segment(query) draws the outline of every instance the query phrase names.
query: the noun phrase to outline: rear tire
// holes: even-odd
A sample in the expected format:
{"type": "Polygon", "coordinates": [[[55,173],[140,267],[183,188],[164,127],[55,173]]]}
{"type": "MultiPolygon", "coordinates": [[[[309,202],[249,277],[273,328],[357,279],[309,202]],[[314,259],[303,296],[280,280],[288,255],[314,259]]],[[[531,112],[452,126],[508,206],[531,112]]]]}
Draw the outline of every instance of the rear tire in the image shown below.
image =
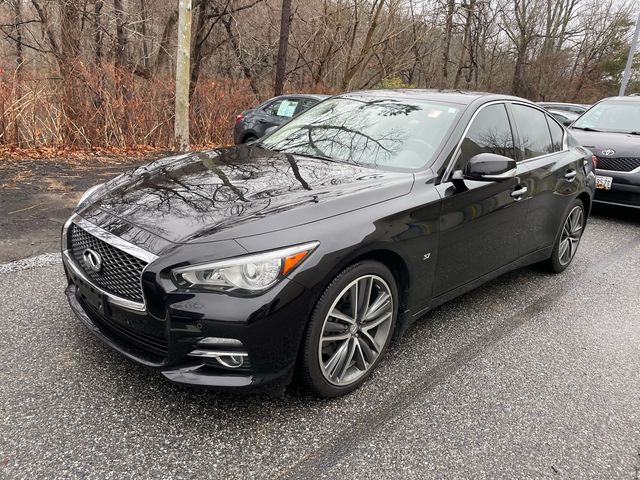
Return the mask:
{"type": "Polygon", "coordinates": [[[243,140],[243,142],[241,143],[245,144],[249,143],[249,142],[257,140],[257,137],[253,135],[247,135],[243,140]]]}
{"type": "Polygon", "coordinates": [[[546,262],[545,266],[552,272],[559,273],[565,270],[571,263],[579,246],[579,243],[586,223],[585,208],[582,201],[575,199],[571,204],[566,215],[564,216],[561,229],[555,242],[553,251],[550,258],[546,262]]]}
{"type": "Polygon", "coordinates": [[[366,260],[350,266],[335,277],[316,304],[305,333],[300,356],[300,376],[304,387],[321,397],[335,397],[347,394],[363,384],[377,365],[388,347],[394,331],[397,314],[398,296],[396,283],[393,275],[384,264],[371,260],[366,260]],[[352,297],[358,301],[352,302],[352,297]]]}

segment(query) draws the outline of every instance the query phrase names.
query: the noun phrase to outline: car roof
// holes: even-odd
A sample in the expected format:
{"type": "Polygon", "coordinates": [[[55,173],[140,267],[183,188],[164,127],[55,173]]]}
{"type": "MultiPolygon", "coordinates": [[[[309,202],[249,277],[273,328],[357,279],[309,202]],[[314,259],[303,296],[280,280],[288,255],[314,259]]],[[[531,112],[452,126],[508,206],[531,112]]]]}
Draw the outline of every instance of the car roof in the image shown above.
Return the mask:
{"type": "Polygon", "coordinates": [[[472,103],[477,100],[491,101],[498,100],[515,100],[532,104],[529,100],[518,97],[483,92],[456,90],[414,89],[393,89],[391,90],[367,90],[351,92],[339,95],[338,96],[344,98],[354,97],[381,98],[401,98],[417,100],[427,100],[467,105],[472,103]]]}
{"type": "Polygon", "coordinates": [[[615,96],[609,97],[602,99],[599,103],[603,102],[612,101],[624,101],[629,102],[640,103],[640,96],[633,96],[629,95],[631,96],[615,96]]]}
{"type": "Polygon", "coordinates": [[[564,105],[569,106],[586,107],[586,105],[584,104],[571,103],[563,102],[549,102],[545,101],[543,102],[536,102],[540,105],[556,105],[560,106],[564,105]]]}
{"type": "Polygon", "coordinates": [[[269,101],[281,98],[311,98],[315,99],[320,100],[327,98],[328,98],[328,95],[318,94],[284,94],[279,96],[273,97],[268,100],[269,101]]]}
{"type": "Polygon", "coordinates": [[[551,108],[552,109],[548,109],[548,112],[561,115],[567,117],[576,117],[576,118],[580,115],[577,113],[565,110],[558,110],[551,108]]]}

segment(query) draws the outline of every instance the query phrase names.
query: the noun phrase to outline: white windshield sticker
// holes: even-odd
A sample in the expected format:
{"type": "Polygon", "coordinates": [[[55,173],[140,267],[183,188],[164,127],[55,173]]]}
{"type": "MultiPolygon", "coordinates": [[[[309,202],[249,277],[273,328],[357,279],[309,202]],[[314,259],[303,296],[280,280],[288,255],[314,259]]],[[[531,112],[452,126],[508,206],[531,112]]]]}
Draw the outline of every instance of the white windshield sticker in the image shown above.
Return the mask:
{"type": "Polygon", "coordinates": [[[295,111],[298,104],[298,101],[283,100],[279,107],[277,112],[277,116],[292,117],[295,111]]]}

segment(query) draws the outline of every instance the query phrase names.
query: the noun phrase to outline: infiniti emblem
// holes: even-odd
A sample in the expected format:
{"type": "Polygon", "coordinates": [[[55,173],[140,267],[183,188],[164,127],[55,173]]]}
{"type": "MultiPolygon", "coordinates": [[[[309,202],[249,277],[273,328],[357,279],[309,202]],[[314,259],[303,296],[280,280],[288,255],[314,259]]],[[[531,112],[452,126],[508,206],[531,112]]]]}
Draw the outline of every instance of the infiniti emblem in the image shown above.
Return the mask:
{"type": "Polygon", "coordinates": [[[88,248],[83,251],[83,256],[85,264],[88,268],[94,272],[98,272],[102,269],[102,265],[103,261],[101,255],[95,251],[88,248]]]}
{"type": "Polygon", "coordinates": [[[605,149],[600,153],[605,156],[611,156],[615,154],[615,150],[611,149],[605,149]]]}

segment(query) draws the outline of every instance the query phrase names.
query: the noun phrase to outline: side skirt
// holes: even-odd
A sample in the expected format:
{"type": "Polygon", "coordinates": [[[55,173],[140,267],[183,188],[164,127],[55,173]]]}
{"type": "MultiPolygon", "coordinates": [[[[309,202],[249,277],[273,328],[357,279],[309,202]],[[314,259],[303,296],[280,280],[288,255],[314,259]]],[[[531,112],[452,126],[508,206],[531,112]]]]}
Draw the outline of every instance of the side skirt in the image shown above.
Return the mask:
{"type": "Polygon", "coordinates": [[[541,262],[547,259],[551,256],[553,250],[553,246],[549,246],[526,255],[504,266],[499,268],[463,285],[432,299],[428,305],[421,308],[414,313],[409,310],[402,312],[399,318],[399,325],[396,331],[396,337],[402,336],[407,330],[413,322],[431,310],[484,284],[508,272],[533,264],[541,262]]]}

